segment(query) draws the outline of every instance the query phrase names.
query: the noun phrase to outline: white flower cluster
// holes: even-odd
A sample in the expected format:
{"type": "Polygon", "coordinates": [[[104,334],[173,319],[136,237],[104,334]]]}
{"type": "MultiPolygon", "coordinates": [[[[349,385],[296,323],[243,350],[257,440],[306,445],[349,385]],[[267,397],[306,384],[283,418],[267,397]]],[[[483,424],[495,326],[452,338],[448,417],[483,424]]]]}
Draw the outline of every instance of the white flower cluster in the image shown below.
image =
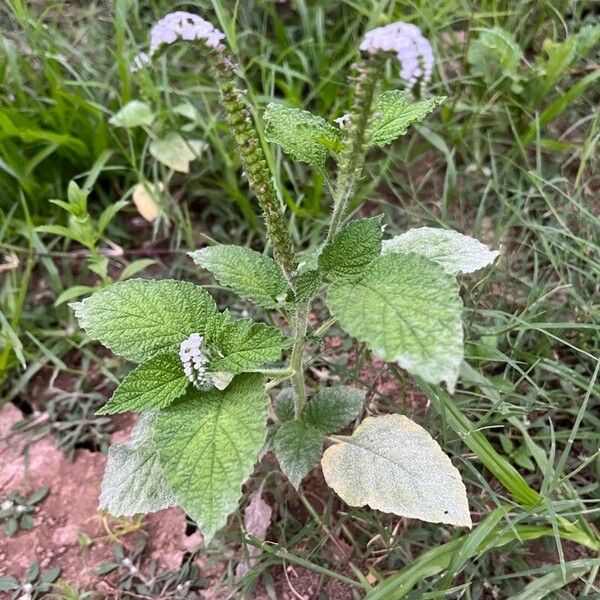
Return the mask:
{"type": "Polygon", "coordinates": [[[183,11],[176,11],[166,15],[153,26],[151,30],[149,51],[140,53],[135,57],[131,66],[131,71],[137,71],[149,63],[152,56],[164,45],[168,45],[180,40],[188,41],[203,40],[205,45],[218,51],[222,49],[221,40],[225,38],[225,34],[216,28],[209,22],[198,15],[183,11]]]}
{"type": "Polygon", "coordinates": [[[380,52],[394,52],[401,65],[401,77],[411,89],[419,79],[423,85],[429,81],[433,72],[434,58],[431,44],[422,34],[421,30],[415,25],[402,22],[396,22],[385,26],[379,27],[367,32],[359,50],[373,54],[380,52]]]}
{"type": "Polygon", "coordinates": [[[179,355],[183,366],[185,375],[196,388],[201,389],[206,389],[209,385],[209,379],[206,370],[206,358],[202,350],[203,338],[199,333],[193,333],[185,340],[180,345],[180,351],[179,355]]]}

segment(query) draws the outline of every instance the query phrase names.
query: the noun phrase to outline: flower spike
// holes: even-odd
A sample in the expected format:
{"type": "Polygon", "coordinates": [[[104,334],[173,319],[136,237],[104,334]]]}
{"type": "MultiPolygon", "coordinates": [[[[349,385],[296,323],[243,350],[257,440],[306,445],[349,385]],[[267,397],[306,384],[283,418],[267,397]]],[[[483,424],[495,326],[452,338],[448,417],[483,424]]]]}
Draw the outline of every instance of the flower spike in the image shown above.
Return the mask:
{"type": "Polygon", "coordinates": [[[180,345],[180,357],[184,370],[185,375],[196,388],[200,390],[204,390],[208,388],[210,384],[209,378],[206,371],[206,357],[202,350],[203,338],[199,333],[193,333],[185,340],[180,345]]]}
{"type": "Polygon", "coordinates": [[[367,32],[360,47],[361,51],[371,54],[382,52],[391,52],[395,54],[397,59],[401,64],[401,77],[410,89],[420,80],[422,86],[430,81],[434,63],[434,57],[431,44],[422,34],[421,30],[415,25],[402,22],[396,22],[385,26],[379,27],[367,32]]]}

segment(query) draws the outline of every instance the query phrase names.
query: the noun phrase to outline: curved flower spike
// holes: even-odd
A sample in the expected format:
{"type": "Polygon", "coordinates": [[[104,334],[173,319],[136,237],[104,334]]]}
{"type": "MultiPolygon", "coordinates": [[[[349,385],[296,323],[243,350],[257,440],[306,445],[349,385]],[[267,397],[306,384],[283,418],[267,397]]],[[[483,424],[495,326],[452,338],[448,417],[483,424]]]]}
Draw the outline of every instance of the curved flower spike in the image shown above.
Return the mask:
{"type": "Polygon", "coordinates": [[[180,357],[184,370],[185,375],[195,387],[201,390],[206,388],[209,384],[205,365],[206,361],[206,357],[202,351],[203,337],[197,333],[193,333],[185,340],[180,345],[180,357]]]}
{"type": "Polygon", "coordinates": [[[422,85],[428,82],[431,78],[434,62],[433,50],[431,44],[422,34],[421,30],[415,25],[402,22],[396,22],[385,26],[379,27],[367,32],[359,49],[370,54],[382,52],[392,52],[396,54],[397,59],[401,64],[401,77],[409,87],[413,87],[417,81],[421,80],[422,85]]]}
{"type": "Polygon", "coordinates": [[[168,14],[155,24],[151,30],[149,55],[151,56],[164,45],[173,43],[179,40],[189,41],[198,40],[202,40],[209,47],[219,51],[222,47],[221,40],[225,38],[225,34],[216,28],[209,22],[198,15],[183,11],[177,11],[168,14]]]}

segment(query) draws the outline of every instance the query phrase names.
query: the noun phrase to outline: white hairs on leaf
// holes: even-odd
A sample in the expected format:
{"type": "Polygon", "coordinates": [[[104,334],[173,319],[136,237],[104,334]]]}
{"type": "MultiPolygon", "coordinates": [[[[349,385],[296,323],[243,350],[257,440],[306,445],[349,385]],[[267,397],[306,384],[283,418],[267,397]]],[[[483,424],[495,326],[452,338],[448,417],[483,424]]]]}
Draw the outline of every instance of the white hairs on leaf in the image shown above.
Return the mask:
{"type": "Polygon", "coordinates": [[[422,34],[421,30],[415,25],[402,22],[396,22],[385,26],[379,27],[367,32],[360,46],[360,50],[372,54],[380,52],[392,52],[396,54],[397,59],[401,64],[400,75],[409,87],[413,87],[418,80],[426,84],[431,78],[434,62],[434,57],[431,44],[422,34]]]}

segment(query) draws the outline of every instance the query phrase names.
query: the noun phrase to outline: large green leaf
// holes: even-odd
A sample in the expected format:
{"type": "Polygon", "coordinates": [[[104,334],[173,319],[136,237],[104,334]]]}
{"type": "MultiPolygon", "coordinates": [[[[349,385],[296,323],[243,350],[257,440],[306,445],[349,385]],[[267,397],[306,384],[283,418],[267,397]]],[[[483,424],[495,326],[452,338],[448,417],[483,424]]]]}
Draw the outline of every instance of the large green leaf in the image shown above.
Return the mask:
{"type": "Polygon", "coordinates": [[[368,417],[358,426],[353,435],[328,448],[322,458],[323,473],[327,482],[346,503],[352,506],[367,505],[375,509],[411,518],[417,518],[425,521],[471,527],[466,490],[459,473],[434,439],[421,427],[406,417],[394,414],[377,417],[368,417]]]}
{"type": "Polygon", "coordinates": [[[159,413],[155,427],[155,439],[164,473],[175,497],[184,509],[198,524],[207,541],[225,524],[227,516],[236,509],[241,495],[241,486],[251,473],[258,453],[266,439],[267,399],[262,376],[254,374],[239,375],[224,391],[199,392],[191,387],[184,397],[159,413]]]}
{"type": "Polygon", "coordinates": [[[230,245],[222,245],[203,248],[189,254],[197,264],[210,271],[220,284],[229,288],[239,295],[265,308],[275,308],[285,301],[288,287],[282,272],[273,259],[248,248],[230,245]]]}
{"type": "Polygon", "coordinates": [[[338,233],[334,236],[330,243],[325,246],[318,259],[319,268],[324,272],[336,277],[353,277],[361,274],[369,264],[373,260],[380,254],[382,245],[381,238],[382,238],[381,223],[382,215],[371,218],[351,221],[338,233]]]}
{"type": "Polygon", "coordinates": [[[179,344],[193,332],[204,333],[212,320],[218,313],[215,302],[207,292],[192,283],[172,280],[154,280],[132,279],[125,282],[119,282],[102,289],[79,303],[72,304],[80,324],[92,339],[98,340],[115,353],[133,361],[141,362],[156,354],[179,348],[179,344]]]}
{"type": "Polygon", "coordinates": [[[138,412],[148,410],[164,408],[185,393],[189,382],[184,373],[181,362],[177,354],[173,353],[154,356],[130,372],[116,389],[108,403],[96,413],[100,415],[120,413],[129,411],[138,412]]]}
{"type": "Polygon", "coordinates": [[[304,412],[303,417],[305,421],[313,425],[324,434],[331,434],[339,431],[356,419],[364,405],[365,397],[365,391],[345,386],[333,386],[319,390],[315,396],[310,400],[304,412]]]}
{"type": "Polygon", "coordinates": [[[383,93],[375,99],[373,110],[375,117],[368,133],[369,145],[382,147],[390,143],[407,132],[409,126],[420,123],[432,110],[444,101],[446,97],[435,97],[413,102],[406,93],[399,90],[391,90],[383,93]]]}
{"type": "Polygon", "coordinates": [[[211,328],[207,335],[208,344],[219,350],[220,357],[216,357],[210,362],[211,371],[223,371],[233,373],[239,373],[256,369],[270,362],[276,361],[280,358],[282,350],[290,346],[291,340],[277,328],[260,323],[255,323],[245,319],[233,319],[228,312],[224,312],[215,319],[211,328]]]}
{"type": "Polygon", "coordinates": [[[317,168],[324,168],[328,150],[336,151],[341,143],[340,130],[321,118],[301,109],[286,107],[280,104],[271,103],[267,107],[263,117],[266,123],[265,136],[268,141],[276,143],[295,160],[306,162],[317,168]]]}
{"type": "Polygon", "coordinates": [[[499,252],[490,250],[478,240],[455,231],[428,227],[422,227],[410,230],[389,240],[384,240],[382,248],[382,254],[388,254],[401,252],[418,254],[426,257],[441,265],[447,273],[453,274],[466,273],[471,273],[491,264],[498,257],[499,252]]]}
{"type": "Polygon", "coordinates": [[[141,415],[131,434],[130,440],[125,443],[114,444],[110,447],[99,500],[99,509],[104,510],[115,516],[132,516],[136,514],[154,512],[177,504],[165,479],[153,439],[153,427],[157,413],[149,412],[141,415]]]}
{"type": "Polygon", "coordinates": [[[457,282],[438,265],[426,258],[417,255],[399,254],[390,254],[378,258],[370,264],[364,275],[356,280],[337,280],[330,287],[327,298],[328,307],[347,332],[364,342],[376,353],[388,361],[395,361],[409,372],[419,376],[431,383],[445,382],[452,392],[458,376],[458,370],[463,357],[462,305],[457,282]]]}
{"type": "Polygon", "coordinates": [[[283,423],[276,432],[274,439],[274,451],[282,470],[297,490],[303,478],[317,465],[322,453],[323,437],[319,430],[310,424],[299,420],[291,420],[283,423]]]}

